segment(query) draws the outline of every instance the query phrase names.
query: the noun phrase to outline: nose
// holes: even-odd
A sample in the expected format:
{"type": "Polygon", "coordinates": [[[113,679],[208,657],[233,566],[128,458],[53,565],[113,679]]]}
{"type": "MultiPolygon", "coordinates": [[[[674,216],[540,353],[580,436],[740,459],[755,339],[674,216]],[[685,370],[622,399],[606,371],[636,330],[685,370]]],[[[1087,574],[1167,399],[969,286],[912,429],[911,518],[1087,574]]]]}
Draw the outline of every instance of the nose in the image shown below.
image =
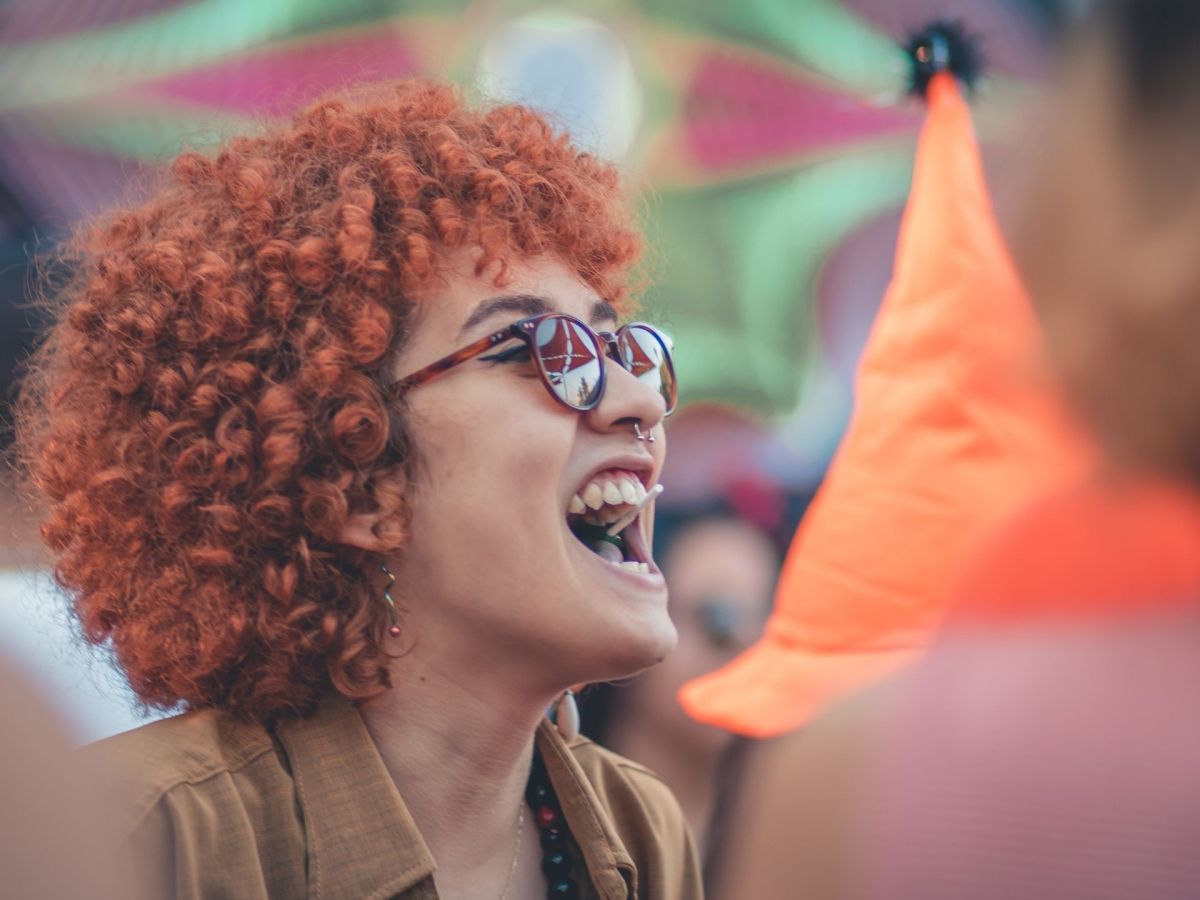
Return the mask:
{"type": "Polygon", "coordinates": [[[666,411],[666,404],[661,394],[656,388],[641,381],[627,370],[610,358],[606,357],[605,379],[606,383],[604,394],[599,404],[585,414],[589,426],[599,432],[624,432],[632,434],[636,425],[641,434],[649,436],[662,421],[666,411]]]}

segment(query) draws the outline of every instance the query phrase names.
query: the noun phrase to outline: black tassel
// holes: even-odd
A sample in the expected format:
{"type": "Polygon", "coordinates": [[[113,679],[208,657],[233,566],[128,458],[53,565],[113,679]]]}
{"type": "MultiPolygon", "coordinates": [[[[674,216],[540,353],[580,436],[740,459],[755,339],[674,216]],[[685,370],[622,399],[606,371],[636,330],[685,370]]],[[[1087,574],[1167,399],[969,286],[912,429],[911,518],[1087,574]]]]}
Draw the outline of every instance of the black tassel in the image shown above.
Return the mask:
{"type": "Polygon", "coordinates": [[[933,76],[941,71],[949,71],[969,90],[973,89],[982,71],[983,60],[977,39],[966,32],[961,22],[947,19],[938,19],[911,35],[904,48],[910,57],[911,69],[909,89],[911,93],[923,99],[933,76]]]}

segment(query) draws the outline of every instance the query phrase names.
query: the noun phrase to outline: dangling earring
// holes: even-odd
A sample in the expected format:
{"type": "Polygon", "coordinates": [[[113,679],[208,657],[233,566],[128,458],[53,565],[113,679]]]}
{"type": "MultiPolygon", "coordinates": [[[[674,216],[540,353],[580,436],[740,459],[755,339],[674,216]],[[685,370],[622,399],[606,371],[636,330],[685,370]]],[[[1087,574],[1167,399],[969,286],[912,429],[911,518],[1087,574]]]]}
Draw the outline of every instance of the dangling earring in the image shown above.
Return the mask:
{"type": "Polygon", "coordinates": [[[391,594],[391,589],[395,582],[395,577],[387,567],[385,563],[381,563],[381,570],[386,575],[389,580],[388,585],[384,592],[384,599],[388,606],[391,625],[388,630],[389,635],[393,637],[400,637],[401,631],[398,625],[398,616],[395,602],[391,594]]]}
{"type": "Polygon", "coordinates": [[[557,729],[564,741],[570,742],[579,736],[580,728],[580,716],[574,693],[571,689],[565,689],[557,702],[555,710],[555,722],[557,729]]]}

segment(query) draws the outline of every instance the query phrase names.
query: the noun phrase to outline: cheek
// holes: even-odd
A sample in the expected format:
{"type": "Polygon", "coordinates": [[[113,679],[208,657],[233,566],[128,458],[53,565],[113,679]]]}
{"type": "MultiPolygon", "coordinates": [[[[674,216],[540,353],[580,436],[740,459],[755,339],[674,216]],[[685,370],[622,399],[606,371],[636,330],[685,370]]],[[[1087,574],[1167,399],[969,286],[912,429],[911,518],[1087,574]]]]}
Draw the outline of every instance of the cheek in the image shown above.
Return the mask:
{"type": "Polygon", "coordinates": [[[421,482],[414,491],[413,516],[414,541],[422,540],[434,554],[467,555],[494,564],[508,560],[521,563],[539,542],[544,546],[550,526],[555,525],[560,483],[572,446],[575,422],[517,389],[511,392],[488,391],[486,397],[430,398],[424,414],[416,418],[421,482]]]}

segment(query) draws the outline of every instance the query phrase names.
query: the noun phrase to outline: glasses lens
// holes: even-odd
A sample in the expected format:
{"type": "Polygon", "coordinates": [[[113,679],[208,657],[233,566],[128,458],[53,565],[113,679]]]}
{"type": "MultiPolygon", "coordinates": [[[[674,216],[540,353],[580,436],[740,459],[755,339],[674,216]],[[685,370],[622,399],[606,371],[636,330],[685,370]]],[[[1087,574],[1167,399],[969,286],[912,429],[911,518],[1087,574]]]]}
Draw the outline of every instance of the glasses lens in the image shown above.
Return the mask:
{"type": "Polygon", "coordinates": [[[535,335],[536,348],[546,380],[558,397],[569,406],[582,410],[593,408],[598,401],[601,384],[602,363],[598,345],[594,336],[583,324],[564,316],[549,316],[538,323],[535,335]]]}
{"type": "Polygon", "coordinates": [[[676,402],[677,389],[673,365],[666,337],[649,326],[634,323],[623,330],[619,344],[623,367],[640,380],[660,393],[664,400],[668,414],[673,410],[676,402]]]}

